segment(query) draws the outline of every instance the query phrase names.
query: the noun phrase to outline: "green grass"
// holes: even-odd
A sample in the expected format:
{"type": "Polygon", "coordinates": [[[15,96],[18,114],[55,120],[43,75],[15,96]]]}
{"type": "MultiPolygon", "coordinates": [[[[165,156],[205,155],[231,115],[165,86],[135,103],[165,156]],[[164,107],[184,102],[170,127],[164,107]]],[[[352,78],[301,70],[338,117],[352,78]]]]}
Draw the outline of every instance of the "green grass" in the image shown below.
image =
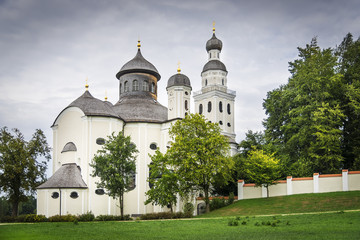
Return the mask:
{"type": "Polygon", "coordinates": [[[346,192],[297,195],[264,199],[243,200],[195,219],[179,220],[149,221],[114,222],[103,222],[55,223],[15,224],[0,225],[0,240],[21,239],[35,240],[60,239],[142,239],[204,239],[208,240],[215,239],[322,239],[360,239],[360,191],[346,192]],[[292,214],[294,213],[306,213],[308,214],[285,215],[280,214],[292,214]],[[233,224],[238,226],[229,226],[229,222],[233,224]],[[354,211],[346,211],[352,209],[359,209],[354,211]],[[323,213],[309,213],[311,212],[325,212],[323,213]],[[273,215],[271,216],[258,216],[260,215],[273,215]],[[337,211],[331,213],[325,211],[337,211]]]}
{"type": "Polygon", "coordinates": [[[208,214],[202,215],[199,217],[214,217],[235,216],[244,215],[242,216],[257,215],[284,214],[295,213],[318,212],[347,210],[360,209],[360,191],[351,191],[347,192],[335,192],[329,193],[303,194],[268,198],[250,199],[238,201],[233,204],[223,208],[213,211],[208,214]]]}
{"type": "Polygon", "coordinates": [[[297,215],[258,217],[241,217],[237,220],[235,217],[223,218],[183,220],[124,222],[91,222],[87,223],[81,222],[77,225],[73,223],[47,223],[25,224],[0,225],[0,239],[26,239],[30,240],[57,239],[75,239],[79,240],[86,239],[183,239],[218,239],[325,239],[360,239],[360,212],[340,212],[338,213],[325,213],[319,214],[297,215]],[[229,226],[228,221],[238,221],[238,226],[229,226]]]}

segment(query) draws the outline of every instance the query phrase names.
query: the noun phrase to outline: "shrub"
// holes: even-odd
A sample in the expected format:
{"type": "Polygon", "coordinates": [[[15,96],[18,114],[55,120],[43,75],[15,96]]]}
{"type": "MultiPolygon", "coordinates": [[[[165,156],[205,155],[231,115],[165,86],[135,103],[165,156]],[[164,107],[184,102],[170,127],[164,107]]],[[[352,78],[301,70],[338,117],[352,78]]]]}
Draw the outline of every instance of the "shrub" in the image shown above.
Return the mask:
{"type": "Polygon", "coordinates": [[[213,211],[213,210],[221,208],[226,206],[227,205],[225,199],[221,197],[221,198],[216,197],[218,198],[213,198],[210,202],[210,210],[213,211]]]}
{"type": "Polygon", "coordinates": [[[47,218],[43,215],[31,214],[27,214],[29,215],[25,215],[24,222],[43,222],[47,221],[47,218]]]}
{"type": "Polygon", "coordinates": [[[95,218],[94,214],[90,211],[91,212],[88,212],[78,216],[78,221],[82,222],[86,222],[93,221],[95,218]]]}
{"type": "MultiPolygon", "coordinates": [[[[150,213],[142,215],[140,217],[141,220],[161,219],[173,219],[189,217],[186,213],[179,212],[175,213],[167,212],[161,212],[157,213],[150,213]]],[[[192,215],[192,211],[190,216],[190,218],[192,215]]]]}
{"type": "Polygon", "coordinates": [[[77,216],[69,214],[65,215],[55,215],[51,217],[48,218],[49,222],[74,222],[77,218],[78,220],[77,216]]]}
{"type": "Polygon", "coordinates": [[[16,218],[11,216],[3,216],[0,218],[0,222],[15,222],[16,218]]]}
{"type": "Polygon", "coordinates": [[[133,219],[129,216],[131,215],[124,215],[123,217],[119,216],[111,215],[98,215],[95,219],[95,221],[126,221],[131,220],[133,219]]]}
{"type": "Polygon", "coordinates": [[[233,192],[232,191],[229,195],[229,197],[227,201],[227,205],[228,205],[232,204],[235,200],[235,197],[233,192]]]}
{"type": "Polygon", "coordinates": [[[186,216],[191,217],[193,215],[194,209],[195,209],[193,204],[189,202],[188,202],[186,203],[185,203],[183,207],[183,211],[186,216]]]}
{"type": "Polygon", "coordinates": [[[239,224],[239,222],[235,219],[230,219],[228,222],[228,226],[238,226],[239,224]]]}

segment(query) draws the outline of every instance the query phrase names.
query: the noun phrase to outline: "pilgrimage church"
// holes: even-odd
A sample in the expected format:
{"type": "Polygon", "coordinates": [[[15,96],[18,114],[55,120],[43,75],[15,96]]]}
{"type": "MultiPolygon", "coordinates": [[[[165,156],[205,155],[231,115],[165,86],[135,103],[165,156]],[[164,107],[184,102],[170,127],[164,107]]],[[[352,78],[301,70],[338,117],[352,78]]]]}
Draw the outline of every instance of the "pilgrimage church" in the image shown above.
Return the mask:
{"type": "MultiPolygon", "coordinates": [[[[123,65],[116,75],[119,86],[119,99],[115,104],[95,98],[91,94],[87,85],[84,93],[59,113],[52,125],[53,135],[53,175],[44,183],[37,188],[37,214],[42,214],[46,216],[72,214],[76,215],[91,212],[95,215],[120,215],[118,200],[114,199],[106,194],[106,189],[99,189],[96,185],[97,179],[90,176],[92,170],[89,165],[93,157],[102,146],[109,135],[123,131],[126,136],[131,136],[132,143],[136,145],[139,152],[137,156],[136,165],[135,184],[134,189],[124,195],[124,213],[132,216],[169,210],[152,204],[145,205],[146,196],[145,192],[149,190],[149,185],[147,181],[149,174],[150,155],[154,154],[157,148],[164,153],[171,142],[168,132],[172,124],[190,112],[190,101],[193,94],[195,106],[194,112],[202,114],[211,122],[218,123],[224,135],[228,137],[231,147],[231,155],[236,154],[236,149],[234,125],[234,104],[236,92],[227,88],[227,69],[220,59],[220,55],[222,48],[222,41],[215,36],[215,28],[213,28],[213,35],[206,43],[206,48],[208,59],[201,72],[201,90],[192,93],[191,81],[187,76],[181,73],[180,69],[167,80],[168,109],[157,101],[158,85],[161,77],[155,66],[145,59],[141,52],[140,40],[135,57],[123,65]]],[[[175,211],[181,211],[181,204],[179,200],[175,211]]]]}

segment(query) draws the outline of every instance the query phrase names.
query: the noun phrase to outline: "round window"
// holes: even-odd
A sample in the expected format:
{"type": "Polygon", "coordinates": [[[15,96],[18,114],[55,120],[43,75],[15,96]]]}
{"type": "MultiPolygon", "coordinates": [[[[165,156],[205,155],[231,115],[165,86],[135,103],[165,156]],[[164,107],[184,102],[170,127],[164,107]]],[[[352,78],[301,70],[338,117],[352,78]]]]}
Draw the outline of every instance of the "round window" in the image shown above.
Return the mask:
{"type": "Polygon", "coordinates": [[[231,127],[231,124],[229,123],[226,124],[228,125],[226,126],[231,127]]]}
{"type": "Polygon", "coordinates": [[[57,192],[53,192],[51,196],[53,199],[57,199],[59,197],[59,193],[57,192]]]}
{"type": "Polygon", "coordinates": [[[104,189],[96,189],[95,192],[97,195],[104,195],[105,194],[104,189]]]}
{"type": "Polygon", "coordinates": [[[70,197],[74,199],[78,198],[79,197],[78,193],[74,191],[75,192],[71,192],[70,197]]]}
{"type": "Polygon", "coordinates": [[[221,121],[218,122],[220,123],[218,124],[223,125],[223,122],[221,121]]]}
{"type": "Polygon", "coordinates": [[[103,138],[97,138],[96,140],[96,144],[100,145],[104,145],[105,143],[105,139],[103,138]]]}
{"type": "Polygon", "coordinates": [[[150,145],[150,149],[155,150],[157,149],[157,147],[156,143],[151,143],[150,145]]]}

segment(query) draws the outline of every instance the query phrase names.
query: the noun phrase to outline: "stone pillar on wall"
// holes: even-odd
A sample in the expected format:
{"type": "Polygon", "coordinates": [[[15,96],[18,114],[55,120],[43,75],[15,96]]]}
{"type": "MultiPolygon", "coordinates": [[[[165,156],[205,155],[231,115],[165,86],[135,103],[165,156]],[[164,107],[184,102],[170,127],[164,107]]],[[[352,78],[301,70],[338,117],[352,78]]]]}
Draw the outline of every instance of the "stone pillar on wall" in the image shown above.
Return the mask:
{"type": "Polygon", "coordinates": [[[342,189],[343,191],[347,191],[349,190],[348,177],[348,171],[347,169],[343,169],[342,172],[342,189]]]}
{"type": "Polygon", "coordinates": [[[292,176],[287,176],[286,182],[287,184],[287,195],[292,195],[292,176]]]}
{"type": "Polygon", "coordinates": [[[265,186],[263,184],[261,187],[262,193],[262,197],[265,198],[267,197],[267,190],[265,186]]]}
{"type": "Polygon", "coordinates": [[[314,193],[318,193],[319,191],[319,173],[314,173],[313,176],[313,191],[314,193]]]}
{"type": "Polygon", "coordinates": [[[238,200],[240,200],[244,199],[243,187],[244,185],[244,180],[238,180],[238,200]]]}

